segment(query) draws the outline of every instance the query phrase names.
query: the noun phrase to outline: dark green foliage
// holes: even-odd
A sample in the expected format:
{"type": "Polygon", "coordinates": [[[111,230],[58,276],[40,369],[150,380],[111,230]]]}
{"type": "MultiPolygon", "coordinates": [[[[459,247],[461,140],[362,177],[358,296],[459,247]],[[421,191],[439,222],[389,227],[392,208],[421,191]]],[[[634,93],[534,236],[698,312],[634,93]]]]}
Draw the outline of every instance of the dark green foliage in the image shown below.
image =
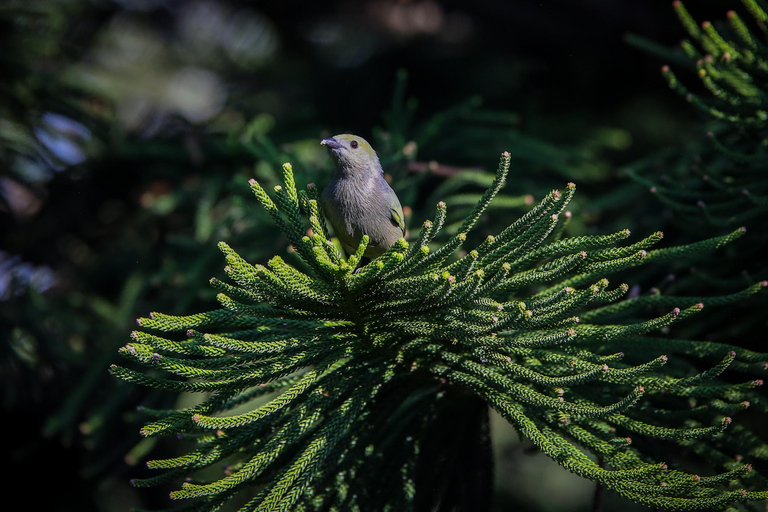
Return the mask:
{"type": "MultiPolygon", "coordinates": [[[[757,0],[744,0],[745,4],[757,26],[757,33],[745,23],[736,11],[728,11],[728,26],[718,27],[707,21],[698,26],[681,2],[674,2],[675,10],[692,40],[683,41],[681,46],[705,89],[700,94],[685,86],[669,66],[663,66],[662,72],[671,87],[715,123],[703,141],[697,141],[693,145],[649,159],[627,169],[628,174],[648,187],[658,199],[675,210],[688,228],[732,228],[744,225],[757,227],[768,210],[768,181],[765,171],[768,160],[767,143],[768,111],[768,51],[760,39],[765,37],[765,13],[757,0]]],[[[750,247],[758,251],[768,247],[764,232],[759,229],[750,247]]],[[[744,260],[758,263],[759,274],[765,275],[767,268],[750,253],[744,260]]]]}
{"type": "MultiPolygon", "coordinates": [[[[673,213],[672,220],[676,228],[694,238],[743,227],[749,234],[722,258],[726,263],[697,265],[692,279],[685,279],[677,286],[700,290],[702,286],[715,287],[727,292],[750,282],[768,277],[768,235],[763,225],[768,209],[768,58],[765,4],[755,0],[743,0],[746,11],[742,16],[735,9],[727,12],[727,23],[696,22],[681,1],[674,2],[673,7],[689,37],[681,43],[682,53],[654,49],[673,64],[662,66],[662,74],[671,88],[707,119],[706,134],[679,148],[670,148],[626,167],[624,172],[651,193],[653,197],[673,213]]],[[[735,334],[753,336],[764,327],[763,313],[768,304],[765,299],[753,302],[750,310],[743,312],[735,334]]],[[[636,40],[641,47],[649,48],[642,40],[636,40]]],[[[704,323],[702,333],[710,330],[704,323]]]]}
{"type": "MultiPolygon", "coordinates": [[[[440,199],[450,205],[450,214],[429,247],[434,251],[464,228],[463,222],[496,178],[486,157],[508,149],[514,156],[514,173],[446,265],[467,256],[491,234],[497,234],[562,183],[575,178],[581,186],[542,247],[565,236],[618,232],[600,243],[621,244],[624,226],[644,235],[661,228],[675,244],[731,234],[746,225],[747,234],[696,260],[653,252],[648,244],[664,245],[656,234],[630,251],[647,250],[646,257],[609,278],[629,284],[628,299],[603,304],[563,293],[534,307],[529,299],[550,287],[569,285],[577,291],[601,280],[569,281],[588,264],[599,276],[608,275],[600,261],[566,260],[541,268],[562,254],[556,248],[531,250],[499,291],[505,301],[524,301],[538,316],[521,328],[508,327],[516,342],[534,344],[559,314],[579,315],[581,325],[639,326],[621,334],[620,346],[588,347],[604,355],[623,350],[627,364],[639,364],[666,354],[670,361],[653,372],[674,377],[722,370],[730,347],[738,354],[728,368],[750,371],[760,359],[742,348],[764,351],[766,293],[743,300],[765,276],[763,210],[749,207],[765,190],[757,186],[765,162],[747,157],[764,153],[765,125],[734,123],[734,114],[758,118],[756,97],[745,97],[738,108],[717,99],[697,77],[696,58],[667,51],[665,61],[700,104],[721,109],[694,143],[675,148],[687,103],[658,101],[676,94],[655,93],[655,73],[639,73],[637,54],[609,43],[629,26],[647,35],[664,26],[655,6],[640,0],[615,8],[603,4],[597,25],[592,3],[564,5],[555,10],[537,1],[447,6],[442,21],[464,23],[465,30],[406,35],[360,15],[376,4],[414,12],[435,3],[362,1],[355,10],[341,2],[309,3],[296,10],[289,3],[125,1],[13,0],[0,4],[0,166],[0,315],[4,414],[18,428],[6,442],[12,489],[42,475],[49,492],[35,499],[41,508],[47,498],[79,510],[126,508],[126,501],[154,507],[178,481],[171,471],[168,483],[155,489],[127,489],[128,479],[155,471],[134,467],[148,458],[174,458],[211,430],[179,421],[187,441],[138,435],[136,404],[159,416],[205,398],[177,379],[176,391],[124,385],[106,373],[138,311],[157,310],[176,315],[209,308],[219,290],[243,305],[259,298],[230,280],[210,288],[203,282],[221,270],[217,240],[226,240],[246,262],[265,264],[275,254],[314,280],[327,279],[287,250],[286,240],[242,184],[253,175],[268,192],[282,182],[281,164],[291,160],[300,183],[327,183],[330,162],[316,143],[324,136],[350,129],[372,140],[409,214],[411,248],[440,199]],[[704,314],[653,333],[632,334],[665,321],[645,322],[705,300],[704,314]],[[616,185],[615,165],[646,155],[649,143],[666,151],[634,166],[635,188],[616,185]],[[366,49],[371,51],[352,67],[337,66],[345,47],[366,49]],[[217,83],[227,91],[226,103],[205,95],[208,90],[177,86],[217,83]],[[213,106],[223,110],[208,121],[188,114],[213,106]],[[328,27],[342,28],[332,47],[324,37],[328,27]],[[720,178],[716,190],[699,178],[704,172],[720,178]],[[621,197],[621,215],[613,215],[610,199],[621,197]],[[366,34],[343,32],[364,25],[366,34]]],[[[528,476],[539,457],[514,457],[528,442],[496,450],[498,494],[493,496],[487,406],[468,380],[434,381],[434,371],[416,370],[384,387],[367,411],[376,464],[359,468],[356,486],[380,483],[382,474],[412,475],[417,510],[437,501],[471,511],[496,506],[539,511],[529,492],[508,493],[509,485],[525,486],[506,472],[509,466],[528,476]],[[419,438],[418,459],[403,437],[419,438]]],[[[212,366],[190,370],[190,375],[218,369],[216,357],[236,360],[237,348],[220,320],[201,331],[221,337],[189,343],[183,333],[139,332],[135,343],[153,345],[166,359],[209,359],[212,366]]],[[[631,436],[641,456],[702,475],[731,458],[718,455],[710,443],[670,442],[631,436]]],[[[718,424],[707,406],[726,416],[745,408],[738,396],[687,403],[646,393],[633,411],[647,402],[681,410],[664,424],[677,427],[689,416],[703,428],[718,424]]],[[[223,413],[231,416],[255,410],[300,381],[302,369],[292,379],[268,383],[258,396],[223,413]]],[[[548,393],[533,370],[556,375],[556,364],[531,357],[514,361],[520,381],[548,393]]],[[[426,314],[384,297],[367,315],[403,322],[426,314]]],[[[747,397],[754,404],[731,425],[763,435],[765,420],[758,400],[747,397]]],[[[753,3],[739,12],[758,47],[764,40],[753,3]]],[[[529,486],[551,509],[562,477],[554,468],[558,484],[529,486]]],[[[193,483],[215,481],[223,475],[217,462],[195,473],[193,483]]],[[[734,47],[748,42],[726,26],[715,23],[716,30],[734,47]]],[[[281,333],[265,340],[265,358],[279,356],[281,333]]],[[[258,303],[260,314],[285,314],[287,303],[258,303]]],[[[592,399],[603,405],[621,400],[616,390],[602,390],[592,399]]],[[[256,494],[244,488],[226,506],[235,509],[256,494]]],[[[765,375],[758,367],[756,375],[722,374],[728,384],[765,375]]],[[[315,338],[292,336],[310,355],[315,338]]],[[[316,315],[342,305],[325,301],[309,312],[316,315]]],[[[595,381],[563,391],[566,398],[600,383],[595,381]]],[[[607,301],[624,294],[620,285],[600,295],[607,301]]],[[[145,374],[155,380],[168,376],[158,366],[145,374]]],[[[418,354],[412,360],[428,362],[444,354],[418,354]]],[[[226,458],[233,472],[245,451],[226,458]]],[[[494,429],[494,443],[502,442],[509,429],[494,429]]],[[[449,353],[463,355],[468,343],[458,342],[449,353]]],[[[763,91],[760,73],[751,73],[751,83],[763,91]]],[[[482,365],[507,365],[481,354],[482,365]]],[[[728,67],[719,57],[701,66],[728,67]]],[[[290,462],[283,456],[272,467],[283,470],[290,462]]],[[[384,338],[381,357],[394,355],[384,338]]],[[[272,415],[297,411],[295,402],[272,415]]],[[[745,457],[764,475],[759,458],[745,457]]],[[[257,478],[266,485],[275,474],[268,472],[257,478]]],[[[699,19],[701,6],[691,3],[691,12],[699,19]]],[[[719,450],[736,457],[749,451],[719,450]]],[[[691,42],[705,56],[699,37],[691,42]]],[[[620,384],[627,395],[635,384],[620,384]]]]}
{"type": "MultiPolygon", "coordinates": [[[[700,312],[708,298],[647,296],[622,301],[628,285],[609,286],[607,275],[656,261],[692,261],[743,235],[741,230],[691,245],[653,249],[663,236],[659,232],[628,245],[621,244],[630,232],[563,238],[558,226],[576,185],[553,191],[509,227],[454,256],[507,178],[511,156],[505,152],[491,186],[449,239],[437,242],[446,220],[447,204],[439,202],[433,220],[425,222],[412,243],[401,240],[382,256],[359,268],[365,238],[356,253],[345,260],[331,239],[318,206],[316,186],[298,192],[290,163],[283,166],[283,180],[271,197],[255,179],[249,183],[257,198],[281,230],[298,257],[293,265],[276,256],[266,265],[252,265],[222,242],[230,284],[213,278],[221,308],[185,317],[155,313],[138,321],[142,328],[120,352],[125,358],[148,367],[146,373],[115,365],[111,373],[125,380],[170,391],[206,393],[199,404],[180,410],[147,410],[155,418],[142,429],[143,436],[182,435],[197,442],[187,455],[149,462],[150,468],[167,470],[156,477],[134,482],[139,486],[161,485],[185,476],[191,478],[170,496],[178,500],[193,498],[191,510],[213,510],[237,495],[246,498],[241,510],[408,509],[441,500],[418,482],[434,461],[423,457],[436,422],[455,402],[456,392],[473,394],[504,416],[521,434],[568,470],[610,487],[632,500],[671,510],[715,509],[768,497],[766,480],[748,464],[768,458],[768,447],[731,416],[748,407],[765,412],[767,402],[753,390],[763,381],[743,376],[731,382],[718,379],[726,369],[765,376],[768,356],[726,345],[654,337],[653,332],[700,312]],[[666,442],[689,454],[689,463],[654,457],[653,442],[666,442]],[[199,476],[203,468],[228,464],[219,476],[199,476]],[[663,307],[667,314],[648,318],[648,307],[663,307]],[[232,410],[261,397],[267,399],[237,412],[232,410]]],[[[758,291],[766,283],[757,283],[735,296],[713,298],[712,304],[736,301],[758,291]]]]}

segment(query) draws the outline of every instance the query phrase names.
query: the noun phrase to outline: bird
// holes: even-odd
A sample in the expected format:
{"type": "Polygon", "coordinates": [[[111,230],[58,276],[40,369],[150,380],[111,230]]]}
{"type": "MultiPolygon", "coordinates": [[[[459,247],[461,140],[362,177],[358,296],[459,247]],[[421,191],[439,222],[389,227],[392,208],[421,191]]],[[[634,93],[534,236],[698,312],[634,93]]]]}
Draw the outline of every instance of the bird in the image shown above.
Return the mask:
{"type": "Polygon", "coordinates": [[[320,144],[327,148],[334,162],[335,171],[331,180],[321,193],[321,204],[324,215],[331,225],[344,250],[349,254],[354,254],[363,235],[368,235],[369,242],[363,256],[372,259],[381,255],[399,239],[404,237],[406,231],[403,211],[399,198],[384,178],[382,166],[374,149],[363,137],[350,134],[341,134],[321,140],[320,144]]]}

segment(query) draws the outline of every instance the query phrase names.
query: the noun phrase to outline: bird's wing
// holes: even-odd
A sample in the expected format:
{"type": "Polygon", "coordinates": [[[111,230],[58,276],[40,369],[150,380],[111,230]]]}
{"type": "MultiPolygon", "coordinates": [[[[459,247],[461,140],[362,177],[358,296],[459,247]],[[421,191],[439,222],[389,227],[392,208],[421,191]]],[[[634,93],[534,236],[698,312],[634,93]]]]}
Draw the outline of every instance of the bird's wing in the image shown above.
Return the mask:
{"type": "Polygon", "coordinates": [[[390,195],[390,211],[391,217],[393,224],[397,226],[401,229],[404,235],[406,229],[403,211],[399,201],[395,193],[392,191],[390,195]]]}

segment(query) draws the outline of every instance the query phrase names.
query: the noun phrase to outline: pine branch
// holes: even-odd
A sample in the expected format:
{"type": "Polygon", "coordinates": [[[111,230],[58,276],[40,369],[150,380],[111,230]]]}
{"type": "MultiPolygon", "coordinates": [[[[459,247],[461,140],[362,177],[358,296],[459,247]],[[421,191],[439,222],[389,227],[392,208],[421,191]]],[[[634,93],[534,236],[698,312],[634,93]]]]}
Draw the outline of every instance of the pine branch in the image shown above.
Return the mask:
{"type": "MultiPolygon", "coordinates": [[[[180,457],[149,462],[151,468],[168,470],[167,475],[134,482],[138,486],[160,485],[227,460],[230,467],[218,480],[186,483],[171,495],[174,500],[192,499],[198,510],[213,510],[233,496],[249,493],[245,510],[410,509],[423,489],[418,486],[423,445],[429,444],[431,428],[451,404],[445,392],[458,389],[480,398],[565,469],[605,485],[634,501],[671,510],[701,510],[766,498],[766,481],[747,477],[747,465],[726,469],[722,464],[751,442],[750,459],[768,458],[768,447],[753,437],[732,435],[727,427],[746,400],[760,406],[759,379],[730,384],[717,378],[727,370],[764,372],[768,355],[733,350],[728,346],[652,338],[648,334],[698,313],[706,297],[622,300],[628,286],[609,289],[607,275],[654,262],[697,257],[731,242],[741,231],[686,246],[649,249],[661,240],[660,232],[628,245],[619,245],[630,235],[628,229],[613,235],[561,238],[562,212],[576,190],[571,182],[563,193],[554,191],[515,223],[456,257],[467,236],[502,187],[510,168],[510,154],[504,153],[493,181],[455,234],[432,250],[446,221],[446,204],[438,204],[435,221],[427,221],[413,245],[402,239],[380,257],[358,268],[368,237],[346,261],[335,250],[312,187],[299,193],[290,164],[284,166],[284,184],[275,188],[275,200],[253,179],[250,188],[304,263],[304,272],[275,256],[267,266],[250,264],[222,242],[230,284],[214,280],[222,307],[207,313],[178,317],[153,312],[120,353],[148,373],[113,365],[111,372],[123,380],[171,391],[209,393],[198,406],[176,411],[148,411],[155,419],[142,430],[144,436],[180,434],[199,440],[195,449],[180,457]],[[725,444],[721,458],[700,454],[720,476],[701,478],[653,459],[653,455],[630,447],[630,437],[663,439],[684,446],[725,444]],[[605,319],[642,315],[649,303],[670,308],[661,316],[610,324],[605,319]],[[233,413],[235,407],[278,390],[281,394],[250,410],[233,413]],[[609,463],[605,468],[588,458],[590,451],[609,463]],[[187,336],[182,340],[167,338],[172,332],[187,336]]],[[[759,284],[746,292],[719,301],[739,300],[761,289],[759,284]]]]}

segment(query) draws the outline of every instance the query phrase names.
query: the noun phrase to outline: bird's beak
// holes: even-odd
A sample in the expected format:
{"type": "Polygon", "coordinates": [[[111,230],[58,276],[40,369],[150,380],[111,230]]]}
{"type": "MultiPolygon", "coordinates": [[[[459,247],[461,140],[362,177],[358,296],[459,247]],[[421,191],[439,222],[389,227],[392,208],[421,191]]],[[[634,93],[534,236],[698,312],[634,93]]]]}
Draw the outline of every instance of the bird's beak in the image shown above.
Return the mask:
{"type": "Polygon", "coordinates": [[[328,147],[331,149],[338,149],[343,147],[341,143],[335,139],[333,137],[321,140],[320,144],[328,147]]]}

